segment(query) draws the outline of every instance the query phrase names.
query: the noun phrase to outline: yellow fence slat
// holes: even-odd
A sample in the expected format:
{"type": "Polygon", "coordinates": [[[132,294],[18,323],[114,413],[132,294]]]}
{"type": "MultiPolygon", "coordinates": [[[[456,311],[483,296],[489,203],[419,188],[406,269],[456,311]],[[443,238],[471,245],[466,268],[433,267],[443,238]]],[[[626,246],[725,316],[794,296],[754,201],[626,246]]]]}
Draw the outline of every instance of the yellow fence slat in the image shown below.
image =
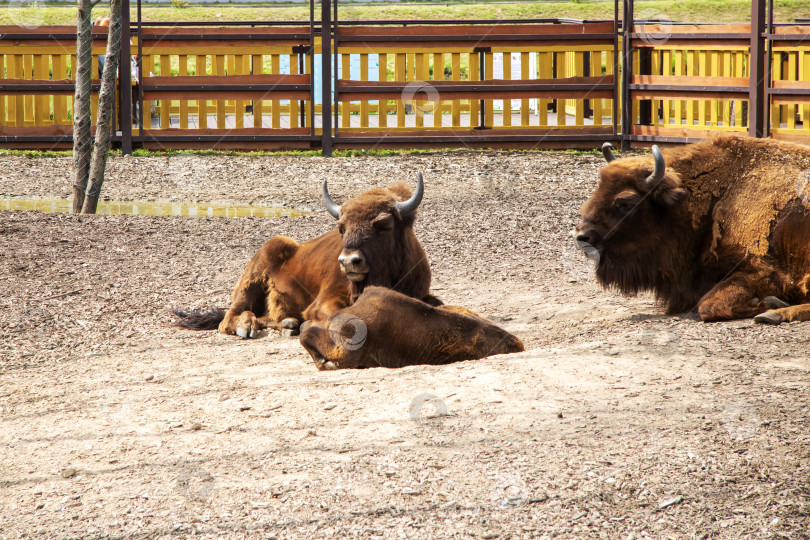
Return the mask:
{"type": "MultiPolygon", "coordinates": [[[[189,129],[189,124],[188,117],[189,113],[188,100],[179,100],[179,125],[180,129],[189,129]]],[[[184,76],[188,75],[188,55],[179,55],[178,65],[179,75],[184,76]]]]}
{"type": "MultiPolygon", "coordinates": [[[[444,80],[444,53],[433,53],[433,67],[434,71],[433,78],[435,80],[444,80]]],[[[442,119],[442,101],[438,101],[433,104],[433,127],[441,127],[443,122],[442,119]]]]}
{"type": "MultiPolygon", "coordinates": [[[[256,128],[263,128],[263,101],[259,99],[253,101],[253,126],[256,128]]],[[[253,74],[263,74],[263,56],[254,54],[252,57],[252,66],[253,74]]]]}
{"type": "MultiPolygon", "coordinates": [[[[480,74],[480,67],[478,53],[472,53],[468,55],[469,77],[469,81],[476,81],[481,79],[480,74]]],[[[480,122],[480,100],[471,99],[469,104],[470,114],[470,127],[477,126],[480,122]]]]}
{"type": "MultiPolygon", "coordinates": [[[[489,52],[486,52],[484,61],[485,73],[484,80],[492,80],[493,78],[494,68],[493,53],[489,52]]],[[[494,105],[493,100],[485,100],[485,126],[492,127],[494,123],[494,105]]]]}
{"type": "MultiPolygon", "coordinates": [[[[271,111],[272,127],[277,129],[281,127],[281,119],[280,100],[276,99],[271,101],[272,110],[271,111]]],[[[276,75],[280,74],[280,54],[273,54],[271,57],[271,72],[276,75]]]]}
{"type": "MultiPolygon", "coordinates": [[[[566,99],[555,99],[556,109],[556,116],[557,114],[556,122],[557,126],[566,126],[566,99]]],[[[566,53],[564,52],[555,52],[556,56],[557,74],[557,78],[565,77],[566,53]]]]}
{"type": "MultiPolygon", "coordinates": [[[[342,101],[339,105],[339,109],[341,117],[341,127],[348,128],[351,126],[351,101],[342,101]]],[[[346,79],[350,79],[350,63],[351,55],[343,53],[341,56],[341,78],[346,79]]]]}
{"type": "MultiPolygon", "coordinates": [[[[452,80],[457,81],[461,80],[461,53],[452,53],[452,80]]],[[[454,127],[460,127],[461,125],[460,119],[461,109],[461,100],[452,100],[452,116],[451,125],[454,127]]]]}
{"type": "MultiPolygon", "coordinates": [[[[295,128],[299,126],[299,113],[300,115],[299,103],[297,100],[291,99],[289,102],[289,128],[295,128]]],[[[299,73],[298,57],[294,54],[290,54],[289,56],[290,74],[294,75],[299,73]]]]}
{"type": "MultiPolygon", "coordinates": [[[[509,128],[512,124],[511,119],[511,100],[505,98],[502,102],[502,125],[509,128]]],[[[504,52],[502,56],[503,76],[503,80],[512,80],[511,59],[511,52],[504,52]]]]}
{"type": "MultiPolygon", "coordinates": [[[[529,110],[529,99],[522,99],[520,107],[521,121],[521,127],[529,127],[530,123],[529,110]]],[[[521,80],[528,80],[530,71],[530,53],[526,52],[521,53],[521,80]]]]}
{"type": "MultiPolygon", "coordinates": [[[[405,70],[406,66],[406,55],[403,53],[398,53],[395,57],[395,81],[406,81],[406,74],[405,70]]],[[[405,108],[401,98],[396,101],[396,112],[397,118],[396,127],[405,127],[405,108]]]]}
{"type": "MultiPolygon", "coordinates": [[[[6,118],[7,96],[0,94],[0,126],[6,125],[6,118]]],[[[5,77],[5,55],[0,53],[0,77],[5,77]]]]}
{"type": "MultiPolygon", "coordinates": [[[[383,53],[378,55],[378,80],[383,82],[388,80],[388,55],[383,53]]],[[[388,102],[387,99],[380,99],[378,102],[378,126],[382,128],[387,127],[388,102]]]]}
{"type": "MultiPolygon", "coordinates": [[[[170,128],[170,112],[171,100],[167,99],[161,99],[160,102],[159,112],[160,118],[160,129],[166,129],[170,128]]],[[[160,76],[171,76],[171,64],[169,55],[162,55],[159,57],[160,61],[160,76]]]]}
{"type": "MultiPolygon", "coordinates": [[[[199,129],[207,129],[208,125],[208,107],[207,100],[203,100],[197,99],[197,109],[198,113],[197,118],[197,124],[199,129]]],[[[207,56],[198,54],[195,59],[196,75],[199,76],[205,76],[207,73],[207,56]]]]}
{"type": "MultiPolygon", "coordinates": [[[[803,49],[799,51],[800,58],[799,63],[800,69],[799,80],[806,82],[810,82],[810,53],[806,50],[803,49]]],[[[803,130],[810,132],[810,103],[802,105],[802,114],[801,118],[803,130]]]]}
{"type": "MultiPolygon", "coordinates": [[[[226,104],[225,100],[220,99],[216,100],[216,117],[217,129],[224,129],[227,127],[226,122],[226,104]]],[[[214,56],[213,60],[214,60],[212,67],[213,75],[226,75],[225,68],[225,56],[223,55],[219,54],[214,56]]]]}
{"type": "MultiPolygon", "coordinates": [[[[26,105],[25,100],[25,96],[15,96],[15,125],[20,127],[25,126],[25,110],[26,105]]],[[[21,79],[25,78],[25,72],[23,68],[23,55],[14,55],[14,66],[15,78],[21,79]]]]}

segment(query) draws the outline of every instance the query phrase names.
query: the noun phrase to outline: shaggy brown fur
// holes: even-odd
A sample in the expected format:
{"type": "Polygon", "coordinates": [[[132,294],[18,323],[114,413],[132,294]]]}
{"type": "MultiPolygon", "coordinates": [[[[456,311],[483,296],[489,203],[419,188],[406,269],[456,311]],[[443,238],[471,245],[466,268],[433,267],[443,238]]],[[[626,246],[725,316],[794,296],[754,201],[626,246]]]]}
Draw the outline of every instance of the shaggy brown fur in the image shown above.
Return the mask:
{"type": "Polygon", "coordinates": [[[667,170],[661,183],[651,189],[643,182],[654,168],[650,157],[634,157],[612,161],[601,170],[598,188],[581,207],[582,220],[575,231],[580,245],[590,244],[601,252],[596,274],[601,284],[628,294],[651,289],[670,314],[696,309],[703,320],[709,321],[757,316],[758,323],[810,319],[810,201],[801,200],[797,186],[802,175],[810,174],[810,148],[776,141],[720,136],[708,141],[663,151],[667,170]],[[800,306],[784,308],[779,300],[800,306]]]}
{"type": "Polygon", "coordinates": [[[392,368],[421,364],[442,364],[525,350],[518,338],[469,310],[454,306],[434,307],[391,290],[379,287],[368,287],[353,305],[340,311],[327,320],[308,325],[300,337],[300,342],[310,354],[319,370],[327,370],[377,366],[392,368]]]}
{"type": "Polygon", "coordinates": [[[348,201],[342,206],[338,229],[301,244],[289,238],[280,236],[269,239],[252,258],[233,290],[231,307],[226,312],[213,310],[203,312],[173,311],[179,318],[178,326],[191,329],[217,329],[222,333],[254,338],[263,328],[295,328],[304,320],[312,321],[323,320],[351,303],[368,284],[389,287],[434,305],[440,305],[441,301],[429,293],[431,274],[427,258],[413,231],[415,212],[402,218],[394,203],[406,200],[411,196],[411,190],[399,182],[386,189],[372,189],[348,201]],[[368,275],[362,282],[350,282],[340,268],[337,257],[347,248],[361,252],[368,264],[368,275]],[[380,226],[380,215],[384,218],[384,227],[380,226]]]}

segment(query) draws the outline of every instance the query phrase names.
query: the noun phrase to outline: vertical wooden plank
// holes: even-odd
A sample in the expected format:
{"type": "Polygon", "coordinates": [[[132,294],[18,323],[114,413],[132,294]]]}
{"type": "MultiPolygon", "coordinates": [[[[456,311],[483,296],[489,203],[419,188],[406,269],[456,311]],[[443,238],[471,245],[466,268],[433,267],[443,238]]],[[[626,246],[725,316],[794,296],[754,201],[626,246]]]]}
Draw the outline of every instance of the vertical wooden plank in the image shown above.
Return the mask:
{"type": "MultiPolygon", "coordinates": [[[[696,67],[695,55],[696,51],[692,50],[686,50],[684,56],[684,60],[686,64],[686,76],[695,76],[697,65],[696,67]]],[[[696,114],[695,105],[699,103],[695,100],[686,100],[686,126],[693,126],[696,114]]]]}
{"type": "MultiPolygon", "coordinates": [[[[188,129],[189,125],[188,120],[188,107],[189,103],[188,100],[179,100],[179,125],[180,129],[188,129]]],[[[188,76],[188,56],[180,53],[178,61],[179,76],[188,76]]]]}
{"type": "MultiPolygon", "coordinates": [[[[365,128],[369,127],[369,100],[363,100],[360,104],[360,124],[361,128],[365,128]]],[[[368,58],[369,54],[359,54],[360,58],[360,81],[369,81],[368,75],[369,67],[368,58]]]]}
{"type": "MultiPolygon", "coordinates": [[[[160,120],[160,129],[167,129],[171,127],[170,122],[170,112],[171,100],[167,99],[161,99],[159,108],[160,120]]],[[[171,67],[169,55],[160,55],[160,76],[171,76],[171,67]]]]}
{"type": "MultiPolygon", "coordinates": [[[[433,53],[433,67],[434,71],[433,76],[433,80],[444,80],[444,53],[433,53]]],[[[443,123],[442,116],[442,102],[440,101],[433,104],[433,127],[441,127],[443,123]]]]}
{"type": "MultiPolygon", "coordinates": [[[[0,93],[0,126],[6,125],[6,108],[7,96],[0,93]]],[[[6,75],[5,70],[5,55],[0,54],[0,78],[12,78],[6,75]]],[[[56,115],[55,118],[56,121],[56,115]]]]}
{"type": "MultiPolygon", "coordinates": [[[[427,69],[425,69],[425,53],[417,53],[413,56],[414,62],[414,80],[425,81],[427,78],[427,69]]],[[[424,127],[424,116],[427,109],[427,101],[414,99],[411,104],[412,110],[415,114],[415,127],[420,128],[424,127]]]]}
{"type": "MultiPolygon", "coordinates": [[[[602,62],[602,51],[594,51],[590,53],[585,54],[591,54],[590,71],[590,76],[595,77],[601,76],[602,62]]],[[[593,113],[593,126],[599,126],[603,125],[602,112],[602,98],[597,99],[592,99],[591,101],[593,113]]],[[[653,101],[653,122],[655,125],[657,118],[656,101],[653,101]]],[[[659,56],[653,52],[653,73],[656,73],[655,67],[659,56]]]]}
{"type": "MultiPolygon", "coordinates": [[[[674,53],[674,76],[683,76],[684,74],[683,67],[684,69],[684,51],[680,50],[676,50],[674,53]]],[[[683,100],[673,100],[673,123],[679,126],[682,125],[683,113],[683,100]]]]}
{"type": "MultiPolygon", "coordinates": [[[[226,55],[226,75],[233,75],[236,71],[237,55],[226,55]]],[[[238,105],[235,100],[226,100],[226,115],[232,111],[235,113],[236,109],[238,105]]]]}
{"type": "MultiPolygon", "coordinates": [[[[520,109],[521,127],[528,127],[530,124],[530,119],[529,115],[530,111],[528,99],[522,99],[520,103],[520,109]]],[[[521,52],[521,80],[528,80],[530,71],[530,53],[526,52],[521,52]]]]}
{"type": "MultiPolygon", "coordinates": [[[[810,51],[801,48],[800,53],[800,68],[801,70],[799,80],[806,82],[810,82],[810,51]]],[[[802,104],[802,127],[806,132],[810,132],[810,103],[802,104]]]]}
{"type": "MultiPolygon", "coordinates": [[[[33,125],[35,117],[34,114],[34,95],[24,95],[25,111],[24,117],[25,125],[33,125]]],[[[33,65],[33,54],[25,54],[23,57],[23,67],[24,79],[30,80],[34,78],[33,65]]],[[[95,111],[93,115],[95,118],[95,111]]]]}
{"type": "MultiPolygon", "coordinates": [[[[34,101],[34,109],[32,117],[34,126],[44,126],[49,119],[50,112],[49,101],[49,96],[43,95],[36,95],[34,101]]],[[[48,69],[46,64],[48,57],[44,54],[32,55],[33,65],[33,78],[39,80],[45,80],[49,79],[48,69]]]]}
{"type": "MultiPolygon", "coordinates": [[[[478,53],[468,53],[469,79],[471,81],[475,81],[480,80],[478,53]]],[[[478,125],[480,121],[480,100],[474,99],[469,99],[470,127],[473,127],[478,125]]]]}
{"type": "MultiPolygon", "coordinates": [[[[400,81],[406,81],[406,57],[404,53],[396,53],[395,60],[395,80],[400,81]]],[[[396,109],[397,121],[396,126],[401,128],[405,126],[405,109],[402,98],[396,101],[396,109]]]]}
{"type": "MultiPolygon", "coordinates": [[[[703,50],[698,52],[698,75],[702,77],[708,76],[707,61],[707,51],[703,50]]],[[[701,100],[698,104],[698,124],[701,128],[705,128],[706,122],[707,107],[710,103],[706,100],[701,100]]]]}
{"type": "MultiPolygon", "coordinates": [[[[556,107],[556,126],[566,126],[566,99],[555,99],[556,107]]],[[[566,56],[564,52],[555,52],[557,69],[556,78],[565,78],[565,69],[566,56]]]]}
{"type": "MultiPolygon", "coordinates": [[[[219,99],[215,100],[216,104],[216,115],[217,129],[227,129],[226,118],[226,100],[219,99]]],[[[225,75],[225,55],[214,55],[214,63],[212,69],[213,75],[225,75]]]]}
{"type": "MultiPolygon", "coordinates": [[[[487,99],[485,102],[485,125],[490,128],[494,126],[494,104],[492,99],[487,99]]],[[[494,71],[493,53],[487,52],[485,55],[484,63],[485,71],[485,80],[492,80],[494,71]]]]}
{"type": "MultiPolygon", "coordinates": [[[[208,111],[207,100],[203,100],[197,99],[197,107],[198,117],[197,124],[199,129],[207,129],[208,122],[207,115],[208,111]]],[[[195,59],[196,65],[196,76],[202,76],[206,75],[207,67],[207,59],[206,55],[200,55],[198,54],[195,59]]],[[[147,105],[145,102],[144,110],[148,110],[147,105]]]]}
{"type": "MultiPolygon", "coordinates": [[[[788,56],[788,67],[787,80],[796,80],[798,55],[796,51],[791,51],[788,56]]],[[[790,104],[785,107],[787,115],[786,121],[787,125],[787,129],[792,130],[796,129],[796,104],[790,104]]]]}
{"type": "MultiPolygon", "coordinates": [[[[295,128],[299,126],[299,116],[300,112],[298,100],[291,99],[289,102],[289,128],[295,128]]],[[[298,56],[294,54],[289,54],[290,75],[299,74],[298,56]]]]}
{"type": "MultiPolygon", "coordinates": [[[[724,50],[723,55],[722,76],[728,77],[732,76],[732,53],[724,50]]],[[[722,106],[722,122],[724,127],[728,127],[730,125],[731,113],[731,101],[723,101],[722,106]]]]}
{"type": "MultiPolygon", "coordinates": [[[[669,76],[673,73],[672,58],[672,54],[670,50],[663,50],[661,56],[662,56],[661,65],[661,74],[665,76],[669,76]]],[[[661,100],[662,106],[662,123],[665,125],[672,123],[671,112],[672,114],[672,101],[667,99],[661,100]]]]}
{"type": "MultiPolygon", "coordinates": [[[[341,126],[348,129],[351,125],[351,111],[352,101],[340,101],[341,126]]],[[[341,54],[341,79],[347,80],[351,80],[350,65],[350,54],[345,54],[341,54]]]]}
{"type": "MultiPolygon", "coordinates": [[[[271,101],[271,105],[272,109],[271,114],[273,128],[278,129],[281,127],[281,111],[280,100],[276,99],[271,101]]],[[[277,75],[280,74],[280,54],[273,54],[271,57],[271,67],[272,73],[277,75]]]]}
{"type": "MultiPolygon", "coordinates": [[[[25,125],[25,96],[19,95],[15,97],[15,125],[21,127],[25,125]]],[[[15,78],[21,79],[26,78],[23,66],[24,64],[22,55],[14,55],[14,62],[15,78]]]]}
{"type": "MultiPolygon", "coordinates": [[[[552,79],[552,65],[553,53],[549,52],[538,52],[538,77],[541,79],[552,79]]],[[[551,100],[545,99],[538,99],[538,120],[539,126],[544,127],[548,125],[548,106],[551,100]]]]}
{"type": "MultiPolygon", "coordinates": [[[[505,128],[511,126],[511,99],[502,99],[502,124],[505,128]]],[[[503,80],[511,80],[511,52],[503,52],[502,57],[502,61],[503,71],[502,76],[503,80]]]]}
{"type": "MultiPolygon", "coordinates": [[[[460,53],[452,53],[452,80],[457,81],[461,80],[461,57],[460,53]]],[[[461,100],[452,100],[452,127],[460,127],[461,123],[460,121],[461,109],[461,100]]]]}
{"type": "MultiPolygon", "coordinates": [[[[716,77],[720,76],[720,53],[717,51],[711,51],[710,72],[711,76],[716,77]]],[[[710,127],[718,127],[718,114],[721,103],[716,99],[712,99],[710,107],[710,127]]]]}
{"type": "MultiPolygon", "coordinates": [[[[387,123],[388,103],[386,99],[379,99],[377,108],[378,116],[378,127],[387,127],[387,123]]],[[[380,53],[378,56],[378,80],[382,82],[387,81],[388,57],[386,53],[380,53]]]]}
{"type": "MultiPolygon", "coordinates": [[[[243,100],[234,100],[234,120],[236,129],[244,129],[244,115],[246,102],[243,100]]],[[[234,73],[237,75],[248,75],[244,61],[245,55],[233,55],[233,71],[229,71],[229,73],[234,73]]]]}
{"type": "MultiPolygon", "coordinates": [[[[253,101],[253,128],[263,128],[263,119],[262,100],[258,99],[253,101]]],[[[252,73],[255,75],[263,74],[263,55],[252,55],[252,73]]],[[[297,68],[297,61],[296,63],[296,70],[297,68]]]]}
{"type": "MultiPolygon", "coordinates": [[[[574,54],[574,64],[575,76],[580,77],[584,76],[584,52],[580,51],[576,51],[574,54]]],[[[575,126],[584,126],[584,99],[577,99],[575,102],[575,126]]]]}
{"type": "MultiPolygon", "coordinates": [[[[67,99],[63,96],[54,96],[53,101],[53,123],[62,126],[68,124],[67,113],[67,99]]],[[[53,80],[58,81],[67,79],[67,57],[63,54],[55,54],[53,57],[53,80]]]]}
{"type": "MultiPolygon", "coordinates": [[[[735,63],[735,77],[743,77],[744,75],[745,54],[741,52],[736,54],[735,63]]],[[[743,125],[743,117],[742,110],[743,101],[739,99],[736,103],[734,125],[741,128],[743,125]]]]}

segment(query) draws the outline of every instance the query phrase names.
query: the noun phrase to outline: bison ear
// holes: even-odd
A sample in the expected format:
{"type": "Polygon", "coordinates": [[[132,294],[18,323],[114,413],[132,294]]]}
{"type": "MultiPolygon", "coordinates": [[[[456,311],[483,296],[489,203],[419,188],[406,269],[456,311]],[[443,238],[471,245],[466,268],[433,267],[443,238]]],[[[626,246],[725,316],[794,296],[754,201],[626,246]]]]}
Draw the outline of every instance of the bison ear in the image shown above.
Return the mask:
{"type": "Polygon", "coordinates": [[[388,212],[381,212],[377,217],[372,220],[372,225],[375,229],[379,231],[386,230],[390,230],[394,228],[394,218],[392,214],[388,212]]]}
{"type": "Polygon", "coordinates": [[[674,207],[688,199],[690,195],[688,191],[682,188],[673,188],[671,189],[659,189],[656,194],[656,198],[659,203],[669,207],[674,207]]]}

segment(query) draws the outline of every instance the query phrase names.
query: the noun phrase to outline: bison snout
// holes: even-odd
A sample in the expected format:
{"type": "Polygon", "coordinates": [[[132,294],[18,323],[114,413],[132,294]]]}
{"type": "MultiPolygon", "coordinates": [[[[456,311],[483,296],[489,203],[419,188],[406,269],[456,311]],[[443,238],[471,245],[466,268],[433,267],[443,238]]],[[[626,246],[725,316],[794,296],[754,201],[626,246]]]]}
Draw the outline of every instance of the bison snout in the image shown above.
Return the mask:
{"type": "Polygon", "coordinates": [[[350,281],[362,281],[368,272],[368,266],[364,257],[359,251],[344,252],[338,258],[342,270],[350,281]]]}
{"type": "Polygon", "coordinates": [[[588,258],[597,261],[601,253],[601,249],[595,246],[598,241],[598,235],[593,231],[592,231],[578,227],[571,231],[571,233],[577,248],[585,253],[588,258]]]}

